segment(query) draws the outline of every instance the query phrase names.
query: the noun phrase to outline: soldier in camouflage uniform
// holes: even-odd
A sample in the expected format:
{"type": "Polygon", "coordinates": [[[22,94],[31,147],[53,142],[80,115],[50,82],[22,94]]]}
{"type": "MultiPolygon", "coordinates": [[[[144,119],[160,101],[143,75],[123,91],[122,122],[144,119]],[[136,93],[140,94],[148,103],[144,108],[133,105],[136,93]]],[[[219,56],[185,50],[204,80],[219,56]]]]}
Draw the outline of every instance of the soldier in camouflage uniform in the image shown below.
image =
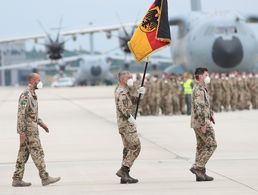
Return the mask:
{"type": "Polygon", "coordinates": [[[161,90],[160,87],[161,86],[160,82],[159,77],[158,75],[154,75],[151,80],[150,82],[151,92],[150,101],[150,105],[151,115],[157,116],[158,114],[159,116],[160,108],[160,102],[161,98],[160,91],[161,90]]]}
{"type": "Polygon", "coordinates": [[[251,101],[251,92],[249,87],[251,79],[250,79],[246,73],[244,73],[244,77],[243,79],[245,84],[245,88],[244,93],[245,94],[244,98],[244,102],[243,106],[244,104],[244,109],[250,110],[248,109],[250,109],[251,101]]]}
{"type": "MultiPolygon", "coordinates": [[[[133,86],[132,75],[127,71],[123,71],[118,73],[119,84],[115,91],[115,98],[117,118],[118,129],[121,136],[124,148],[123,149],[123,154],[122,167],[117,171],[116,175],[121,178],[120,183],[124,184],[125,183],[136,183],[139,181],[133,178],[129,175],[130,168],[131,168],[135,160],[138,156],[140,152],[141,148],[140,140],[139,139],[136,128],[136,121],[133,116],[134,110],[133,110],[138,98],[138,95],[133,97],[130,93],[128,88],[133,86]]],[[[144,94],[145,90],[144,86],[138,89],[138,93],[144,94]]]]}
{"type": "Polygon", "coordinates": [[[237,106],[238,110],[244,110],[246,106],[246,101],[245,103],[246,97],[245,97],[246,95],[247,87],[245,79],[245,74],[240,74],[239,73],[237,82],[238,96],[238,104],[237,106]]]}
{"type": "Polygon", "coordinates": [[[214,179],[206,174],[206,170],[205,166],[208,161],[217,147],[214,130],[212,126],[211,122],[216,123],[214,122],[213,113],[210,107],[208,91],[207,92],[206,86],[210,81],[208,70],[205,68],[197,68],[195,72],[196,83],[193,90],[192,99],[192,107],[191,126],[194,130],[196,137],[197,142],[196,157],[193,167],[189,170],[196,175],[196,181],[211,181],[214,179]]]}
{"type": "Polygon", "coordinates": [[[180,92],[180,84],[177,79],[177,75],[172,73],[171,77],[170,77],[172,85],[172,91],[171,89],[172,97],[171,95],[172,99],[172,114],[175,115],[179,115],[180,113],[180,98],[179,100],[180,92]]]}
{"type": "Polygon", "coordinates": [[[171,95],[171,88],[172,90],[171,81],[169,79],[169,75],[166,73],[164,73],[163,76],[163,78],[161,82],[161,100],[160,107],[161,105],[162,114],[166,115],[170,115],[172,112],[171,106],[172,100],[171,95]]]}
{"type": "Polygon", "coordinates": [[[179,89],[179,102],[180,112],[181,114],[185,114],[186,113],[185,110],[186,104],[185,100],[184,87],[183,75],[182,75],[178,77],[179,89]]]}
{"type": "Polygon", "coordinates": [[[146,90],[142,100],[141,101],[141,106],[140,113],[143,117],[144,114],[144,116],[151,115],[150,103],[151,101],[151,96],[152,92],[151,94],[150,78],[148,76],[146,79],[145,77],[145,81],[144,83],[146,90]]]}
{"type": "Polygon", "coordinates": [[[232,94],[232,87],[229,80],[228,76],[223,73],[221,77],[221,81],[222,91],[223,92],[222,95],[222,104],[224,108],[224,111],[229,111],[230,105],[232,94]]]}
{"type": "Polygon", "coordinates": [[[20,146],[17,160],[16,165],[16,169],[14,173],[13,178],[12,186],[17,187],[22,187],[29,186],[32,184],[22,181],[24,173],[25,166],[30,154],[33,161],[37,168],[38,168],[40,177],[42,181],[43,186],[59,181],[61,177],[53,178],[49,176],[46,170],[46,166],[44,160],[44,153],[41,144],[39,136],[38,125],[42,127],[49,134],[49,129],[38,116],[38,107],[37,96],[35,92],[36,89],[42,88],[42,83],[40,80],[40,74],[33,73],[28,76],[28,86],[26,90],[20,95],[18,108],[18,112],[17,131],[20,136],[20,146]]]}
{"type": "Polygon", "coordinates": [[[213,110],[216,112],[221,112],[222,95],[222,90],[221,83],[222,83],[220,79],[220,74],[218,73],[216,73],[214,78],[211,84],[211,89],[213,96],[213,110]]]}
{"type": "Polygon", "coordinates": [[[237,88],[237,77],[236,79],[237,74],[234,72],[230,74],[230,76],[229,80],[232,91],[231,101],[230,103],[231,109],[232,111],[236,111],[237,107],[238,95],[239,92],[237,88]]]}

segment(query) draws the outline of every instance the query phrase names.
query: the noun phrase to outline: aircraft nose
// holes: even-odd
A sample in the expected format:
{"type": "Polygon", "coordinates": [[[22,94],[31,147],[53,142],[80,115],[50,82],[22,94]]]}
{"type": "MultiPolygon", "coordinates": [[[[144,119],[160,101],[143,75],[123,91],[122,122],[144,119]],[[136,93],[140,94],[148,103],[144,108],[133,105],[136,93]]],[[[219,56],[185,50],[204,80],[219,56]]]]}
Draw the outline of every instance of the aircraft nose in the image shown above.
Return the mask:
{"type": "Polygon", "coordinates": [[[92,75],[95,76],[100,76],[102,71],[101,67],[99,66],[95,66],[91,67],[91,71],[90,69],[92,75]]]}
{"type": "Polygon", "coordinates": [[[212,52],[212,56],[215,63],[219,66],[223,68],[232,68],[240,64],[243,58],[243,47],[240,40],[237,37],[233,36],[232,39],[228,40],[226,40],[221,37],[217,38],[214,43],[213,45],[212,52]]]}

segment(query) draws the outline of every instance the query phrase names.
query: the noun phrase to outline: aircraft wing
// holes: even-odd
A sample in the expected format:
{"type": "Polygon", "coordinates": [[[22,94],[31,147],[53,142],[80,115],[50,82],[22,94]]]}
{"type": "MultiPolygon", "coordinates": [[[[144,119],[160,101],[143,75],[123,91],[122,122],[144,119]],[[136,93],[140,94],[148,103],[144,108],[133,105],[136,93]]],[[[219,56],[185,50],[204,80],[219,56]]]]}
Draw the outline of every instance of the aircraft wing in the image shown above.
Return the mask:
{"type": "MultiPolygon", "coordinates": [[[[169,57],[156,56],[152,56],[149,58],[149,62],[155,64],[164,63],[169,64],[173,64],[173,60],[169,57]]],[[[129,63],[135,63],[135,57],[134,59],[132,55],[126,57],[126,61],[124,56],[115,56],[107,57],[111,60],[119,60],[129,63]]],[[[143,64],[146,62],[141,63],[143,64]]]]}
{"type": "MultiPolygon", "coordinates": [[[[59,63],[51,60],[42,60],[38,61],[27,62],[16,64],[4,65],[0,66],[0,71],[3,70],[9,70],[25,68],[37,68],[41,66],[44,66],[49,64],[59,63]]],[[[79,56],[66,57],[62,58],[61,62],[58,62],[61,63],[70,62],[75,61],[81,58],[81,55],[77,55],[79,56]]]]}
{"type": "MultiPolygon", "coordinates": [[[[96,27],[91,27],[79,29],[68,31],[64,31],[60,33],[61,35],[66,36],[72,36],[88,34],[94,33],[105,32],[109,33],[113,31],[117,31],[121,29],[123,25],[123,27],[128,27],[136,25],[133,23],[125,23],[127,24],[112,25],[108,26],[96,27]]],[[[23,42],[31,40],[36,42],[40,39],[43,39],[48,35],[44,34],[37,34],[39,35],[34,35],[21,37],[17,37],[2,39],[0,39],[0,44],[4,44],[18,42],[23,42]]]]}
{"type": "Polygon", "coordinates": [[[63,32],[61,32],[61,35],[66,36],[82,35],[86,34],[102,32],[106,32],[117,31],[121,29],[123,27],[130,27],[135,25],[135,23],[125,23],[127,24],[118,25],[114,25],[99,27],[92,27],[80,29],[74,30],[63,32]]]}
{"type": "Polygon", "coordinates": [[[44,34],[40,34],[36,35],[28,36],[21,37],[17,37],[2,39],[0,39],[0,44],[4,44],[18,42],[24,42],[30,40],[34,40],[35,42],[39,39],[42,39],[46,37],[46,35],[44,34]]]}

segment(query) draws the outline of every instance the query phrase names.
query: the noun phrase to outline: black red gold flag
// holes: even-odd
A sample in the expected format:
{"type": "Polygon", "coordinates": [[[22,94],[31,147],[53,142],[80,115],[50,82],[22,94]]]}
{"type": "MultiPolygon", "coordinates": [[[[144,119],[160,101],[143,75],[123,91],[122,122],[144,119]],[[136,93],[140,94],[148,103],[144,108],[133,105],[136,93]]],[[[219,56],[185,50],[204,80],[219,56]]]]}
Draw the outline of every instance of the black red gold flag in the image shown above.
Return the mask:
{"type": "Polygon", "coordinates": [[[146,57],[150,56],[153,52],[165,46],[169,45],[171,41],[170,32],[170,28],[168,20],[168,9],[167,0],[156,0],[151,6],[148,11],[141,23],[137,28],[134,33],[131,39],[128,43],[128,45],[136,60],[139,62],[143,61],[146,57]]]}

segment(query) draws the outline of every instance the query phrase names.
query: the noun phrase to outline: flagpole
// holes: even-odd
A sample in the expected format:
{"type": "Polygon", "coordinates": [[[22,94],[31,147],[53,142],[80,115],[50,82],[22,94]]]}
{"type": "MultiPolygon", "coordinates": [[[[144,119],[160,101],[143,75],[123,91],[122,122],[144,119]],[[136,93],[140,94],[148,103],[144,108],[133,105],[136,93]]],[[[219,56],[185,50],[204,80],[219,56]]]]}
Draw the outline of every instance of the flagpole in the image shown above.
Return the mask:
{"type": "MultiPolygon", "coordinates": [[[[141,84],[141,87],[145,86],[144,85],[145,76],[147,71],[149,61],[147,58],[147,62],[146,60],[143,76],[141,84]]],[[[134,118],[136,119],[137,117],[138,110],[140,102],[140,101],[142,94],[139,94],[139,97],[138,97],[136,109],[135,116],[134,118]]]]}

